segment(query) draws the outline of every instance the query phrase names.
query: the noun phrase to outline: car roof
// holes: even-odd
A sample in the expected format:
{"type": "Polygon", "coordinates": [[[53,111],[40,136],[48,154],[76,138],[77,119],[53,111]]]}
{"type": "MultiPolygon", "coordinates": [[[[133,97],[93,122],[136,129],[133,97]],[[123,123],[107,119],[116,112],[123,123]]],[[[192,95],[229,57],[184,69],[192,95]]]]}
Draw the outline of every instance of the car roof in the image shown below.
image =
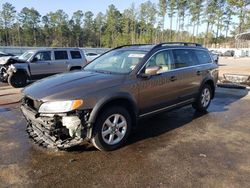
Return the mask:
{"type": "Polygon", "coordinates": [[[114,49],[136,50],[138,50],[149,51],[155,48],[156,49],[176,48],[184,48],[201,49],[206,49],[201,44],[195,43],[177,42],[166,42],[168,43],[152,44],[138,44],[126,45],[120,46],[114,49]]]}
{"type": "Polygon", "coordinates": [[[155,47],[155,45],[150,45],[140,44],[138,45],[127,45],[119,47],[116,48],[118,48],[126,50],[136,50],[149,51],[155,47]]]}
{"type": "Polygon", "coordinates": [[[47,47],[49,48],[45,48],[33,49],[27,50],[27,52],[35,52],[39,51],[54,50],[80,50],[80,48],[75,47],[69,48],[71,47],[67,47],[63,48],[63,47],[56,48],[50,47],[52,48],[47,47]]]}

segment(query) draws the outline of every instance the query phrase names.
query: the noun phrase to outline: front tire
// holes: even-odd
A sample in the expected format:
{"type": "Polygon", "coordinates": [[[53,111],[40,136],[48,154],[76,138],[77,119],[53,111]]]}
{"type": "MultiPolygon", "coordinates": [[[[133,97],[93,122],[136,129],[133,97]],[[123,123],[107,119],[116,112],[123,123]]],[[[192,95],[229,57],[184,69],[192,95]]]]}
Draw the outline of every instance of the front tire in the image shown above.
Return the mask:
{"type": "Polygon", "coordinates": [[[198,111],[202,112],[206,111],[209,106],[211,102],[212,96],[212,91],[211,87],[207,84],[205,84],[201,90],[201,91],[196,100],[194,104],[193,103],[193,108],[197,110],[198,111]]]}
{"type": "Polygon", "coordinates": [[[107,151],[111,151],[119,148],[124,145],[130,133],[131,129],[131,118],[128,112],[125,108],[119,107],[109,107],[111,108],[106,108],[100,115],[94,125],[93,139],[92,137],[91,141],[92,143],[97,149],[107,151]]]}
{"type": "Polygon", "coordinates": [[[23,87],[27,85],[27,77],[24,73],[20,72],[15,72],[17,73],[13,73],[8,76],[8,81],[9,85],[13,86],[11,87],[18,88],[23,87]]]}

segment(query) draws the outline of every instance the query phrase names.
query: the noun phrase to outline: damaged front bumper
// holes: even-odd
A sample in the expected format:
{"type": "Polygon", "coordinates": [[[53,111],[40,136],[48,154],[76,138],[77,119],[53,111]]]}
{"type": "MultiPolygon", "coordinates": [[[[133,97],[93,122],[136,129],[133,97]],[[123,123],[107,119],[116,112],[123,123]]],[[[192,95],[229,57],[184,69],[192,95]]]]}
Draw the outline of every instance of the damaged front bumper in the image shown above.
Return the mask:
{"type": "Polygon", "coordinates": [[[8,77],[7,71],[5,66],[0,66],[0,81],[5,82],[7,81],[8,77]]]}
{"type": "Polygon", "coordinates": [[[45,147],[50,148],[66,149],[80,144],[82,143],[84,139],[88,137],[88,132],[89,128],[87,122],[88,113],[86,112],[68,114],[56,115],[43,115],[39,114],[32,109],[25,105],[21,105],[21,110],[23,114],[27,121],[27,131],[30,137],[33,138],[36,143],[45,147]]]}

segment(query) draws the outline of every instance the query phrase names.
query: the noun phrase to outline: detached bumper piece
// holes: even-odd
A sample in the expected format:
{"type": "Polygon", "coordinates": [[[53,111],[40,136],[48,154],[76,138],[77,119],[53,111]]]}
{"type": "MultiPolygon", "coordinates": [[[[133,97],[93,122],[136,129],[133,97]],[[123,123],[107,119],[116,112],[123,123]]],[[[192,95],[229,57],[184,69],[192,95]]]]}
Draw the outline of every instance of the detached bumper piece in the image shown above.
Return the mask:
{"type": "Polygon", "coordinates": [[[223,74],[223,77],[222,82],[225,83],[230,83],[242,85],[250,86],[250,75],[233,74],[230,74],[226,73],[228,74],[223,74]]]}
{"type": "MultiPolygon", "coordinates": [[[[63,126],[61,121],[61,117],[41,117],[35,112],[27,107],[23,105],[22,107],[21,105],[21,110],[27,121],[27,131],[30,137],[38,144],[47,148],[62,149],[66,149],[80,144],[83,142],[83,138],[78,135],[70,136],[69,131],[71,131],[64,126],[63,126]]],[[[82,125],[78,125],[79,129],[83,129],[82,125]]]]}

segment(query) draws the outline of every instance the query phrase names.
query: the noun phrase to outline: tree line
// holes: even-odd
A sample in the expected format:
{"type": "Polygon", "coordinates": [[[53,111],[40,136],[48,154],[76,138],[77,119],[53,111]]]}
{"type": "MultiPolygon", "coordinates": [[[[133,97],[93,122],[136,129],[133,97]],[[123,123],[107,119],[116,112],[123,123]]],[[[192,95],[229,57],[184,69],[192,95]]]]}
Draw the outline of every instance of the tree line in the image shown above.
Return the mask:
{"type": "Polygon", "coordinates": [[[227,42],[233,39],[233,35],[240,33],[249,29],[250,23],[248,5],[250,4],[250,0],[160,0],[157,4],[147,1],[141,4],[137,7],[133,4],[128,8],[121,12],[113,5],[109,5],[105,13],[100,12],[95,16],[91,11],[83,12],[81,9],[74,12],[71,17],[61,9],[54,12],[50,12],[45,15],[41,15],[35,8],[29,8],[25,7],[18,13],[14,6],[7,2],[2,5],[0,12],[0,45],[13,46],[49,46],[53,47],[62,46],[93,47],[113,47],[124,44],[147,43],[156,43],[166,41],[174,41],[197,42],[205,44],[207,46],[213,43],[220,43],[227,42]],[[234,29],[231,31],[232,25],[234,29]]]}

